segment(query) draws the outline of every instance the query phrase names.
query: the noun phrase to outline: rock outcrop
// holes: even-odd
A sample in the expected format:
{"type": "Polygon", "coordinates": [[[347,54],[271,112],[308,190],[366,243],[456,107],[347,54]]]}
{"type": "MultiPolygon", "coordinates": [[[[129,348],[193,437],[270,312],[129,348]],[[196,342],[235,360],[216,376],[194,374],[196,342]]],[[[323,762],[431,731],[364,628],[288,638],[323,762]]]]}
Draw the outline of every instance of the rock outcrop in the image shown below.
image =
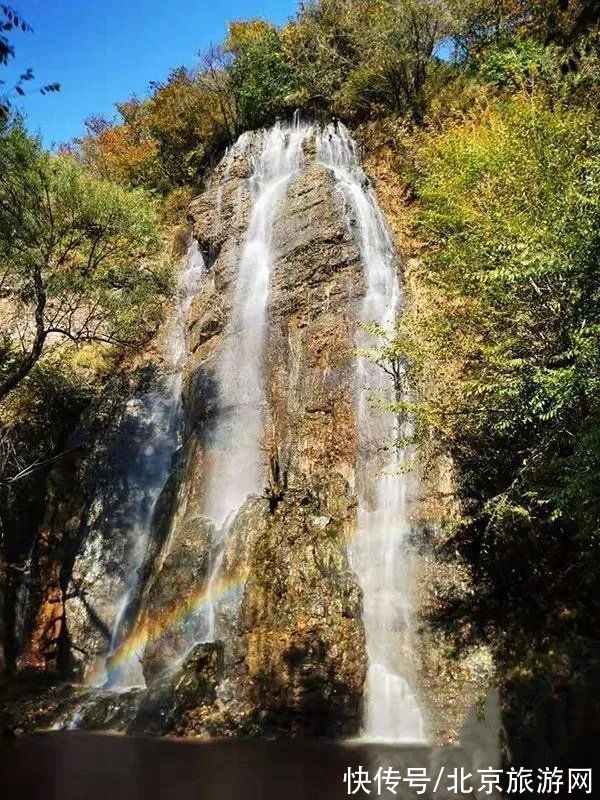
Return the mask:
{"type": "MultiPolygon", "coordinates": [[[[330,171],[316,164],[308,144],[305,166],[290,182],[274,223],[267,348],[265,359],[264,492],[246,500],[223,538],[205,514],[203,489],[208,467],[207,443],[218,412],[217,366],[233,299],[237,264],[252,204],[251,173],[260,138],[247,133],[216,169],[209,188],[189,206],[189,223],[207,264],[206,280],[192,303],[187,324],[189,354],[183,371],[183,410],[180,439],[150,521],[147,548],[125,643],[135,640],[148,690],[133,696],[128,724],[115,709],[103,715],[119,720],[117,728],[154,734],[219,735],[249,734],[346,736],[359,732],[366,663],[361,591],[348,565],[347,542],[355,527],[354,469],[356,450],[354,334],[357,302],[363,291],[360,258],[330,171]],[[198,645],[211,570],[219,558],[219,594],[213,606],[216,643],[198,645]]],[[[111,652],[111,634],[128,585],[124,569],[131,559],[131,502],[142,508],[152,499],[140,497],[136,471],[145,401],[155,391],[141,380],[129,378],[123,387],[89,410],[70,461],[56,470],[36,560],[43,593],[31,599],[30,638],[21,663],[38,669],[69,668],[79,678],[95,674],[111,652]]],[[[161,381],[160,358],[145,365],[152,381],[161,381]]],[[[107,667],[122,660],[118,646],[107,667]]],[[[110,691],[95,703],[112,703],[110,691]]]]}
{"type": "Polygon", "coordinates": [[[124,532],[128,527],[133,493],[143,489],[131,485],[131,453],[139,439],[140,417],[139,398],[144,397],[156,381],[155,369],[148,365],[116,377],[107,387],[105,394],[89,408],[77,432],[69,444],[69,451],[49,478],[45,519],[38,535],[34,553],[35,570],[26,623],[26,644],[19,660],[21,669],[54,669],[83,678],[97,660],[106,656],[110,641],[111,629],[126,582],[125,573],[130,542],[124,532]]]}
{"type": "MultiPolygon", "coordinates": [[[[224,674],[212,709],[189,715],[190,730],[232,731],[337,735],[357,732],[366,662],[360,591],[347,565],[346,538],[353,529],[356,509],[351,486],[355,459],[353,306],[362,282],[358,252],[345,223],[330,172],[316,165],[303,170],[290,185],[274,226],[275,260],[271,283],[267,392],[269,401],[263,446],[269,467],[263,497],[250,498],[241,508],[228,533],[220,576],[227,593],[217,604],[216,636],[224,643],[224,674]]],[[[144,675],[152,681],[184,649],[186,630],[193,628],[194,602],[200,614],[203,584],[220,545],[203,514],[202,485],[206,469],[204,444],[214,418],[216,362],[235,277],[235,262],[249,213],[246,183],[251,142],[247,151],[231,156],[214,178],[218,184],[196,200],[189,209],[195,235],[212,259],[206,287],[195,300],[190,317],[190,368],[185,394],[187,437],[185,464],[170,533],[151,573],[142,625],[150,627],[162,616],[170,622],[145,646],[144,675]]]]}
{"type": "Polygon", "coordinates": [[[183,722],[190,711],[198,712],[210,708],[215,703],[217,686],[223,675],[223,649],[220,644],[210,643],[202,643],[194,647],[177,670],[163,672],[144,694],[143,699],[126,731],[133,734],[164,735],[181,731],[183,722]]]}

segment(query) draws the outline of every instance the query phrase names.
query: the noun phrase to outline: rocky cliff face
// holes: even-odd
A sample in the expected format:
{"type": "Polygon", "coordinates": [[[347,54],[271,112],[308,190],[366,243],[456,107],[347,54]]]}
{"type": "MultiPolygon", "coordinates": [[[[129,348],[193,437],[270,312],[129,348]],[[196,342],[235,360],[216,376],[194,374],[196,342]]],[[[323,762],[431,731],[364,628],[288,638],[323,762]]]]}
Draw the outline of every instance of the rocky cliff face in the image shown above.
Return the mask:
{"type": "Polygon", "coordinates": [[[205,512],[204,489],[207,467],[207,445],[218,413],[217,366],[232,305],[237,265],[252,205],[250,177],[261,139],[250,133],[228,154],[213,175],[210,187],[190,205],[191,231],[204,255],[208,273],[187,317],[188,356],[183,369],[183,408],[178,449],[174,450],[157,499],[146,491],[150,477],[141,470],[148,403],[166,372],[159,358],[152,357],[89,412],[70,462],[55,472],[37,556],[42,593],[30,599],[29,638],[20,663],[38,668],[62,667],[81,677],[105,676],[100,666],[108,659],[108,671],[118,672],[123,661],[140,660],[148,690],[130,729],[155,733],[274,733],[348,735],[358,732],[366,665],[361,592],[348,564],[347,541],[357,522],[353,481],[356,450],[354,335],[357,303],[364,291],[359,254],[331,172],[316,163],[310,140],[305,145],[305,167],[292,177],[278,208],[272,234],[273,259],[268,314],[263,449],[265,466],[264,493],[249,497],[231,522],[225,541],[205,512]],[[128,583],[126,572],[136,540],[131,534],[131,513],[152,505],[146,554],[138,572],[137,596],[130,605],[120,648],[113,638],[128,583]],[[216,558],[220,564],[214,612],[215,644],[191,651],[189,645],[204,609],[216,558]]]}
{"type": "Polygon", "coordinates": [[[24,644],[19,660],[20,669],[55,669],[78,678],[86,678],[93,666],[104,658],[110,645],[111,631],[127,581],[127,567],[133,543],[127,534],[135,507],[147,501],[144,474],[135,468],[144,460],[139,438],[145,433],[146,400],[157,384],[157,364],[150,359],[113,379],[104,393],[87,412],[60,467],[52,472],[48,483],[46,515],[34,549],[34,574],[25,621],[24,644]]]}
{"type": "MultiPolygon", "coordinates": [[[[274,238],[276,257],[272,275],[267,362],[268,409],[263,446],[269,467],[264,496],[249,499],[239,511],[228,536],[220,579],[230,589],[217,610],[217,636],[225,642],[224,675],[213,707],[190,719],[193,726],[209,725],[212,730],[245,729],[331,734],[357,731],[365,661],[360,592],[348,568],[344,541],[353,524],[355,510],[351,487],[356,441],[352,408],[354,371],[350,324],[353,300],[360,289],[360,268],[357,252],[340,214],[330,174],[317,166],[304,170],[292,181],[275,223],[274,238]]],[[[187,442],[177,507],[167,541],[155,559],[142,626],[178,615],[173,608],[194,602],[207,579],[214,528],[204,516],[201,490],[205,457],[204,440],[209,433],[214,413],[214,382],[219,349],[233,289],[236,258],[248,218],[249,196],[244,182],[249,173],[249,149],[222,166],[225,176],[215,175],[215,186],[194,202],[190,210],[194,233],[212,261],[208,284],[195,301],[190,318],[190,372],[186,395],[187,442]]],[[[168,624],[147,644],[143,658],[146,677],[151,680],[182,651],[183,626],[168,624]]]]}

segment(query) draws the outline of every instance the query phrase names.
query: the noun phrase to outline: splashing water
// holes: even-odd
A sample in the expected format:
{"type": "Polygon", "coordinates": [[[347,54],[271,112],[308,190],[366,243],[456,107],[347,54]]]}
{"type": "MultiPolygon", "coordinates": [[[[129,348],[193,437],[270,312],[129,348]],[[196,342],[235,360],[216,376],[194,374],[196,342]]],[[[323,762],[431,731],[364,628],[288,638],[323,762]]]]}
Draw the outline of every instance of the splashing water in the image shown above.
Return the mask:
{"type": "MultiPolygon", "coordinates": [[[[219,411],[215,427],[208,444],[208,469],[203,513],[215,523],[219,547],[210,570],[207,591],[210,598],[211,587],[217,583],[222,565],[226,535],[236,513],[249,495],[262,493],[264,477],[264,456],[261,448],[266,400],[264,361],[268,322],[268,302],[270,275],[273,261],[272,244],[273,227],[278,207],[285,196],[288,185],[301,166],[303,144],[311,129],[295,120],[292,125],[276,124],[269,130],[261,133],[262,141],[249,183],[252,195],[251,213],[240,257],[231,313],[218,369],[219,411]]],[[[209,602],[202,639],[213,640],[215,636],[215,606],[209,602]]]]}
{"type": "MultiPolygon", "coordinates": [[[[359,429],[359,451],[357,467],[358,530],[350,552],[351,563],[362,587],[364,600],[364,619],[369,666],[366,685],[367,700],[364,733],[367,738],[406,742],[423,742],[425,738],[423,718],[416,698],[407,679],[411,671],[411,603],[408,540],[410,529],[407,506],[410,478],[401,470],[405,456],[393,444],[401,435],[395,415],[372,407],[372,397],[388,402],[393,400],[393,388],[386,373],[367,358],[359,357],[357,361],[357,414],[359,429]]],[[[366,292],[360,313],[362,323],[375,322],[389,330],[393,324],[399,307],[400,295],[394,248],[378,201],[360,164],[355,144],[344,126],[329,124],[318,135],[317,159],[333,171],[338,189],[344,200],[351,227],[355,226],[364,270],[366,292]]],[[[374,346],[373,336],[361,330],[357,336],[359,349],[374,346]]]]}
{"type": "Polygon", "coordinates": [[[150,530],[156,504],[168,478],[174,453],[180,444],[181,396],[184,364],[187,354],[187,322],[193,297],[201,288],[206,267],[197,243],[194,239],[188,248],[178,282],[176,311],[168,332],[165,351],[165,359],[167,374],[161,390],[130,402],[130,411],[142,420],[141,440],[142,446],[132,467],[130,481],[138,490],[134,495],[137,501],[131,511],[130,537],[132,541],[126,572],[127,578],[125,591],[119,603],[118,612],[112,629],[109,653],[107,660],[107,684],[113,687],[145,685],[141,667],[141,657],[132,659],[118,669],[113,669],[111,663],[113,656],[128,635],[137,610],[140,586],[140,571],[147,548],[150,530]]]}
{"type": "MultiPolygon", "coordinates": [[[[262,493],[265,468],[262,441],[266,405],[265,370],[270,275],[274,258],[272,240],[277,211],[295,174],[301,169],[304,141],[313,135],[313,129],[296,121],[291,125],[278,124],[258,134],[245,134],[226,157],[223,180],[227,179],[236,147],[256,153],[252,176],[247,182],[251,192],[250,217],[239,256],[231,309],[217,366],[218,414],[207,441],[203,512],[215,524],[208,579],[192,603],[174,607],[166,620],[148,622],[149,629],[129,635],[139,592],[138,575],[146,547],[154,506],[162,490],[178,440],[183,365],[187,354],[186,331],[190,304],[205,271],[199,251],[191,247],[182,276],[178,307],[168,344],[167,361],[172,367],[164,392],[148,398],[148,455],[160,454],[161,478],[146,488],[148,500],[135,525],[136,547],[128,568],[130,578],[113,631],[111,686],[131,685],[141,680],[139,661],[146,641],[161,635],[165,626],[183,628],[188,647],[203,639],[213,641],[220,633],[216,614],[239,595],[244,577],[229,575],[224,565],[227,542],[236,514],[249,496],[262,493]]],[[[426,735],[421,711],[411,684],[413,661],[411,631],[409,477],[402,469],[407,455],[392,445],[405,433],[394,414],[372,408],[373,396],[386,403],[394,400],[394,390],[385,372],[364,357],[357,358],[356,412],[360,432],[356,479],[359,504],[357,532],[350,549],[351,563],[363,590],[365,627],[369,660],[364,731],[366,738],[400,742],[425,742],[426,735]]],[[[359,315],[360,320],[391,328],[398,313],[401,297],[393,245],[377,199],[360,164],[355,144],[342,124],[316,130],[317,159],[332,171],[339,194],[344,200],[349,226],[355,231],[363,263],[366,288],[359,315]]],[[[375,346],[374,337],[361,329],[356,342],[360,349],[375,346]]],[[[221,227],[222,190],[217,186],[215,225],[221,227]]]]}

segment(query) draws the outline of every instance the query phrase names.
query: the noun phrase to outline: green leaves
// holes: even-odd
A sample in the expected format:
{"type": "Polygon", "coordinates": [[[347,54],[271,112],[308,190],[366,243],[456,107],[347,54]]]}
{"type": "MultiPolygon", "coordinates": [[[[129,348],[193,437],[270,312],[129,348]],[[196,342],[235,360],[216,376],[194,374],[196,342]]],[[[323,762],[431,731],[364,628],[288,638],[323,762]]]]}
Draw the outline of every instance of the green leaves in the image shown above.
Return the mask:
{"type": "Polygon", "coordinates": [[[487,49],[484,53],[479,69],[479,75],[484,82],[500,87],[508,87],[514,89],[531,89],[537,80],[549,77],[553,67],[552,60],[548,51],[543,45],[532,39],[520,39],[508,46],[501,47],[497,46],[487,49]]]}
{"type": "Polygon", "coordinates": [[[6,324],[13,339],[20,342],[21,355],[16,358],[16,369],[6,377],[0,391],[9,392],[28,373],[44,351],[65,339],[77,344],[93,341],[121,345],[135,345],[144,341],[153,333],[160,318],[162,301],[170,292],[170,268],[157,259],[162,247],[156,202],[141,190],[127,190],[107,180],[96,178],[67,155],[51,156],[42,150],[38,141],[31,138],[16,124],[0,136],[0,258],[3,268],[5,290],[12,301],[13,311],[6,324]]]}
{"type": "Polygon", "coordinates": [[[302,6],[296,21],[287,26],[282,33],[286,53],[294,69],[294,98],[297,103],[319,108],[347,118],[357,118],[389,112],[401,112],[421,119],[425,110],[426,85],[430,69],[435,62],[434,49],[447,33],[449,20],[445,4],[425,0],[320,0],[302,6]]]}
{"type": "MultiPolygon", "coordinates": [[[[540,554],[545,535],[552,544],[576,530],[582,539],[595,535],[600,519],[597,487],[600,483],[600,215],[600,124],[595,113],[579,109],[547,109],[542,100],[517,96],[484,112],[476,122],[454,126],[432,138],[421,150],[419,231],[428,243],[423,272],[436,300],[434,309],[413,333],[424,353],[414,379],[436,444],[453,455],[459,478],[459,493],[470,516],[461,538],[492,596],[505,581],[501,574],[522,551],[540,554]]],[[[490,51],[483,63],[489,76],[520,67],[541,48],[525,43],[510,52],[490,51]]]]}
{"type": "Polygon", "coordinates": [[[243,127],[250,128],[258,127],[271,123],[279,113],[285,109],[289,98],[295,86],[294,75],[284,52],[280,34],[276,28],[260,20],[254,20],[243,23],[239,22],[231,25],[226,49],[235,56],[230,71],[232,86],[236,97],[243,127]]]}

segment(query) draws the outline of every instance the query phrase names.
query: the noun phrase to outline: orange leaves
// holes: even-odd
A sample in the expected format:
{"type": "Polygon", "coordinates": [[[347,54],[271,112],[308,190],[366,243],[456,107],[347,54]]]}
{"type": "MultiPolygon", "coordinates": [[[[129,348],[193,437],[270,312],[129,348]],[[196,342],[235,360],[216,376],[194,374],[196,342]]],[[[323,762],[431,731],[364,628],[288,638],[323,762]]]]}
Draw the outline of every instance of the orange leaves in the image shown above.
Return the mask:
{"type": "Polygon", "coordinates": [[[86,137],[81,143],[81,149],[85,160],[101,175],[121,183],[136,185],[141,183],[150,161],[156,156],[157,148],[156,144],[150,136],[139,135],[126,124],[107,127],[95,136],[86,137]]]}

